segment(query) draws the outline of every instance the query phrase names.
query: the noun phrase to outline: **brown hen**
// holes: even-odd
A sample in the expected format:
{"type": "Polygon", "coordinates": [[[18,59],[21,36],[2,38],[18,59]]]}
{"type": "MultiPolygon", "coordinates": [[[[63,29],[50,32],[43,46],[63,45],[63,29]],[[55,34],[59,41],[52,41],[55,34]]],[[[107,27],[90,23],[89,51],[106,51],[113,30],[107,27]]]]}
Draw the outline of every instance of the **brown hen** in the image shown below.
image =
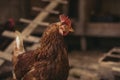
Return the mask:
{"type": "Polygon", "coordinates": [[[14,62],[13,60],[14,72],[13,70],[14,78],[16,80],[67,80],[68,75],[69,71],[69,66],[68,55],[64,42],[63,36],[66,36],[68,33],[73,31],[72,27],[71,26],[71,20],[67,17],[63,15],[60,15],[60,22],[57,22],[52,24],[46,29],[41,38],[40,43],[40,47],[32,51],[28,51],[24,52],[24,48],[21,49],[20,44],[23,44],[16,41],[16,46],[19,46],[20,46],[20,47],[17,47],[17,52],[15,47],[13,58],[14,62]],[[24,53],[21,53],[22,52],[24,53]],[[18,56],[15,56],[16,55],[18,56]]]}

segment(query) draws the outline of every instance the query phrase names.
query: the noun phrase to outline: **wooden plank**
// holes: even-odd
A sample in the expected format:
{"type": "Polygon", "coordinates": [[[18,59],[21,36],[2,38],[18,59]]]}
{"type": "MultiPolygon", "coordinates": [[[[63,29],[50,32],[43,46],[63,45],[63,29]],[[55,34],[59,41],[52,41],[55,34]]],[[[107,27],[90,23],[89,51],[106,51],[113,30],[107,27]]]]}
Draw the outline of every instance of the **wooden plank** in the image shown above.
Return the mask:
{"type": "MultiPolygon", "coordinates": [[[[41,22],[50,14],[47,12],[41,12],[33,21],[33,22],[28,25],[29,26],[25,28],[27,29],[23,29],[25,30],[21,33],[27,36],[28,35],[36,28],[38,24],[36,24],[34,23],[41,22]]],[[[55,2],[51,2],[45,9],[46,10],[52,10],[59,4],[55,2]]]]}
{"type": "Polygon", "coordinates": [[[44,10],[43,8],[36,7],[32,7],[32,10],[37,11],[41,11],[48,12],[54,14],[59,14],[59,11],[51,10],[52,11],[48,10],[44,10]]]}
{"type": "Polygon", "coordinates": [[[6,53],[0,51],[0,58],[7,59],[5,60],[11,61],[12,59],[12,55],[10,53],[6,54],[6,53]]]}
{"type": "Polygon", "coordinates": [[[115,64],[120,65],[120,61],[116,61],[108,60],[107,61],[104,59],[109,58],[113,58],[118,60],[119,58],[120,60],[120,56],[112,55],[108,55],[110,54],[104,53],[106,54],[99,59],[99,63],[110,64],[115,64]]]}
{"type": "Polygon", "coordinates": [[[42,0],[42,1],[46,2],[55,1],[53,2],[58,2],[62,4],[68,4],[68,1],[66,0],[42,0]]]}
{"type": "Polygon", "coordinates": [[[120,58],[120,53],[120,48],[117,47],[112,49],[104,56],[108,56],[116,58],[120,58]],[[119,53],[119,54],[113,54],[115,53],[119,53]]]}
{"type": "MultiPolygon", "coordinates": [[[[89,36],[98,37],[120,37],[120,23],[87,23],[89,24],[85,23],[87,24],[85,31],[85,36],[89,36]]],[[[76,30],[74,34],[77,35],[83,36],[83,31],[80,31],[84,28],[80,27],[78,27],[80,28],[76,30]]],[[[78,24],[81,26],[83,25],[78,24]]]]}
{"type": "Polygon", "coordinates": [[[120,68],[113,67],[112,70],[115,71],[120,72],[120,68]]]}
{"type": "Polygon", "coordinates": [[[102,37],[120,37],[120,23],[88,23],[88,25],[86,29],[86,35],[89,36],[102,37]]]}
{"type": "MultiPolygon", "coordinates": [[[[62,5],[62,13],[63,11],[65,15],[68,15],[69,13],[69,6],[71,6],[67,3],[69,2],[66,3],[68,4],[62,5]]],[[[68,1],[69,0],[67,0],[67,1],[68,1]]]]}
{"type": "MultiPolygon", "coordinates": [[[[87,49],[87,44],[85,36],[86,22],[86,2],[88,1],[84,0],[79,0],[80,3],[79,8],[80,8],[79,13],[80,11],[79,20],[80,18],[79,24],[80,22],[79,28],[80,28],[81,28],[82,33],[81,31],[82,36],[80,40],[81,49],[84,51],[87,49]]],[[[77,29],[77,31],[79,34],[79,31],[78,30],[79,30],[81,29],[79,29],[77,29]]]]}
{"type": "Polygon", "coordinates": [[[32,21],[33,20],[23,19],[25,18],[20,18],[20,20],[18,21],[26,23],[31,23],[32,21]]]}
{"type": "MultiPolygon", "coordinates": [[[[34,23],[42,26],[48,26],[49,24],[50,23],[44,22],[39,22],[37,23],[38,22],[34,23]]],[[[23,19],[25,18],[20,18],[20,22],[29,23],[33,22],[31,21],[33,20],[23,19]]]]}
{"type": "MultiPolygon", "coordinates": [[[[41,22],[50,14],[47,12],[42,12],[40,13],[39,13],[37,17],[23,30],[22,34],[25,36],[29,36],[32,32],[37,26],[39,24],[34,24],[40,22],[41,22]]],[[[45,10],[52,10],[60,3],[56,2],[53,2],[49,3],[47,7],[45,7],[45,10]]],[[[11,53],[12,51],[13,46],[15,41],[14,41],[6,48],[5,52],[7,53],[11,53]]]]}
{"type": "MultiPolygon", "coordinates": [[[[36,43],[40,41],[40,38],[39,37],[31,36],[24,36],[23,34],[23,38],[25,41],[32,42],[36,43]]],[[[4,31],[2,34],[2,35],[7,37],[14,38],[16,37],[14,32],[8,31],[4,31]]]]}
{"type": "Polygon", "coordinates": [[[115,55],[111,54],[113,55],[105,55],[109,57],[119,58],[120,60],[120,55],[115,55]]]}
{"type": "Polygon", "coordinates": [[[0,59],[0,67],[5,61],[2,59],[0,59]]]}
{"type": "Polygon", "coordinates": [[[5,49],[5,53],[12,53],[15,42],[15,39],[12,43],[11,41],[11,44],[5,49]]]}
{"type": "Polygon", "coordinates": [[[113,67],[119,68],[120,66],[120,64],[119,63],[111,62],[112,61],[104,62],[103,61],[99,63],[101,64],[99,65],[108,67],[112,68],[113,67]]]}
{"type": "Polygon", "coordinates": [[[111,54],[112,52],[116,52],[120,50],[120,48],[115,48],[111,49],[107,54],[106,52],[104,56],[100,58],[99,62],[101,66],[108,67],[112,69],[112,71],[117,71],[117,73],[120,69],[120,56],[118,55],[111,54]]]}
{"type": "Polygon", "coordinates": [[[108,53],[104,53],[104,56],[101,57],[99,61],[100,62],[104,61],[102,60],[105,59],[108,55],[108,57],[119,58],[120,58],[120,55],[111,54],[114,52],[120,52],[120,48],[118,47],[116,48],[111,49],[108,53]]]}
{"type": "Polygon", "coordinates": [[[115,52],[120,52],[120,47],[116,47],[111,50],[110,49],[110,53],[115,52]]]}

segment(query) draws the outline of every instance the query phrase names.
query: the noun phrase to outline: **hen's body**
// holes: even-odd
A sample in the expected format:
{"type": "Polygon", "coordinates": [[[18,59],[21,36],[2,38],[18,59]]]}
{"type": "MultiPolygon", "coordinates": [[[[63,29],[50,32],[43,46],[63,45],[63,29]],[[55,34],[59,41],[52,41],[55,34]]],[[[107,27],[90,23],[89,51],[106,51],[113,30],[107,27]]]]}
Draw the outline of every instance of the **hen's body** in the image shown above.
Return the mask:
{"type": "Polygon", "coordinates": [[[18,61],[16,63],[14,70],[16,77],[17,80],[22,80],[20,79],[25,80],[67,80],[69,69],[69,65],[67,52],[66,48],[64,44],[63,37],[59,32],[58,25],[54,24],[51,25],[51,26],[47,28],[42,37],[40,43],[40,47],[33,51],[26,52],[22,54],[21,54],[17,57],[18,61]]]}

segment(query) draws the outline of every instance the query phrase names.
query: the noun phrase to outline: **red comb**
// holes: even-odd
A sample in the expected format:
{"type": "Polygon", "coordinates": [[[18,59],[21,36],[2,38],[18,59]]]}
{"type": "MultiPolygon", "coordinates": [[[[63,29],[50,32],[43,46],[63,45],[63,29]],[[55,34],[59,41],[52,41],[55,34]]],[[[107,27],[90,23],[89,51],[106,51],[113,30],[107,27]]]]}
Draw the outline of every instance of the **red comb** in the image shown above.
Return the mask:
{"type": "Polygon", "coordinates": [[[60,20],[60,21],[65,23],[69,26],[71,26],[71,20],[67,17],[69,16],[66,16],[63,14],[59,16],[60,20]]]}

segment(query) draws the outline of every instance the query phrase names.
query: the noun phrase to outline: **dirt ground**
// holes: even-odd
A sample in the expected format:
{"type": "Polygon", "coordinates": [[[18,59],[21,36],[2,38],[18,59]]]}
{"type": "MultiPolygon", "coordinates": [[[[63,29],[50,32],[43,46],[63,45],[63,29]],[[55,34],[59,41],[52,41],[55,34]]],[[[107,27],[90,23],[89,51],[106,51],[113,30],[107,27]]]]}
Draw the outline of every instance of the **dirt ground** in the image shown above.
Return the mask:
{"type": "Polygon", "coordinates": [[[71,69],[70,68],[69,76],[68,80],[120,80],[120,78],[115,78],[112,73],[110,69],[108,68],[102,67],[99,63],[100,58],[103,57],[104,53],[105,54],[104,52],[96,51],[92,51],[80,52],[74,51],[70,53],[69,57],[69,61],[71,69]]]}

